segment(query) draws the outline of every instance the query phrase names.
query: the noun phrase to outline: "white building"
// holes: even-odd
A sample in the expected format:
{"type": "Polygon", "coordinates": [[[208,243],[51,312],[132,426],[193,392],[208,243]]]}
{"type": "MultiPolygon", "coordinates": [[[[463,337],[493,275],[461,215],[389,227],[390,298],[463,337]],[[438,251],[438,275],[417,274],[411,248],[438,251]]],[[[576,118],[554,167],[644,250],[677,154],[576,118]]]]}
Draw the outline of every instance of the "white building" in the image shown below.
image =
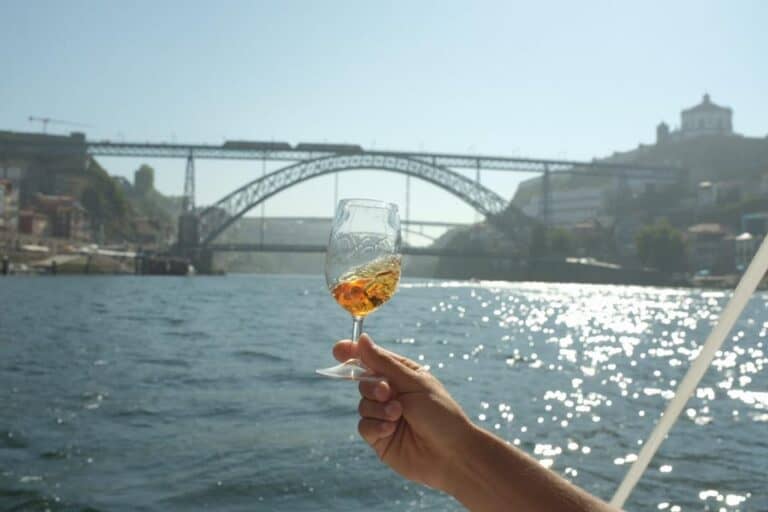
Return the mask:
{"type": "Polygon", "coordinates": [[[663,143],[667,141],[693,138],[705,135],[734,135],[732,120],[732,109],[715,104],[711,100],[709,94],[705,94],[701,103],[690,108],[682,110],[680,116],[680,130],[670,131],[668,125],[662,122],[657,128],[657,143],[663,143]]]}
{"type": "Polygon", "coordinates": [[[732,110],[726,107],[722,107],[712,103],[708,94],[705,94],[701,103],[693,107],[686,109],[681,112],[681,128],[680,133],[683,138],[697,137],[703,135],[718,134],[733,135],[732,122],[732,110]]]}
{"type": "Polygon", "coordinates": [[[741,272],[744,271],[751,261],[759,248],[760,240],[749,233],[746,232],[734,238],[734,256],[736,269],[741,272]]]}
{"type": "MultiPolygon", "coordinates": [[[[603,189],[580,188],[576,189],[556,190],[550,191],[549,213],[548,220],[550,224],[566,226],[597,218],[602,215],[605,203],[605,193],[603,189]]],[[[541,195],[532,198],[521,210],[527,215],[542,220],[543,208],[541,195]]]]}

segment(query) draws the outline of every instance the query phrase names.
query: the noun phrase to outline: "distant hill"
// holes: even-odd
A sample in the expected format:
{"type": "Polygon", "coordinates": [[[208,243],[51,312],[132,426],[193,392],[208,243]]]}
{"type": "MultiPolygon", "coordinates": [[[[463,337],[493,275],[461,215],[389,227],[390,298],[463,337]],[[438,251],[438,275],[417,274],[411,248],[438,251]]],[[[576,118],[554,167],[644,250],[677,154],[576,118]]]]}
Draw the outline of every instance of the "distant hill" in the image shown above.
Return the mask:
{"type": "MultiPolygon", "coordinates": [[[[688,170],[688,179],[685,192],[690,195],[695,194],[695,186],[702,181],[720,182],[724,181],[737,182],[748,185],[768,173],[768,137],[763,138],[747,137],[736,135],[705,135],[700,137],[678,140],[671,140],[660,144],[648,145],[640,145],[635,149],[624,152],[616,152],[608,157],[594,160],[599,163],[617,163],[647,165],[664,165],[681,167],[688,170]]],[[[605,187],[613,185],[611,178],[570,175],[558,177],[551,181],[552,189],[605,187]]],[[[541,179],[537,177],[520,183],[512,202],[522,208],[532,199],[540,195],[541,179]]]]}

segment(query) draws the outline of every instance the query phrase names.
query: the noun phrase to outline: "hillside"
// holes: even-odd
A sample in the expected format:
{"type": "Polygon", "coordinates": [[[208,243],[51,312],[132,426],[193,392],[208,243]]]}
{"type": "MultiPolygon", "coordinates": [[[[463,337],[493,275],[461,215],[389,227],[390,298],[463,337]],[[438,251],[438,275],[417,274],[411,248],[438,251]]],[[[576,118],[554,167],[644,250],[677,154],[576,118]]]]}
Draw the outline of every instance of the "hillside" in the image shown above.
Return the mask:
{"type": "MultiPolygon", "coordinates": [[[[736,135],[708,135],[689,139],[676,140],[654,145],[640,145],[635,149],[623,152],[616,152],[608,157],[594,160],[600,163],[619,163],[645,165],[666,165],[680,167],[688,170],[688,178],[684,192],[688,195],[693,195],[697,184],[701,181],[722,182],[720,181],[739,182],[746,186],[768,173],[768,138],[745,137],[736,135]]],[[[551,180],[552,189],[607,187],[612,185],[612,179],[599,177],[581,177],[573,175],[556,177],[551,180]]],[[[521,207],[540,194],[541,180],[537,177],[521,183],[513,199],[513,203],[521,207]]]]}
{"type": "Polygon", "coordinates": [[[144,165],[136,172],[142,172],[151,176],[147,185],[135,186],[126,180],[110,176],[104,168],[93,158],[89,158],[82,181],[83,187],[79,199],[88,212],[94,232],[107,243],[122,242],[157,245],[166,244],[175,231],[176,220],[181,210],[181,200],[177,197],[167,197],[154,189],[154,171],[151,167],[144,165]]]}

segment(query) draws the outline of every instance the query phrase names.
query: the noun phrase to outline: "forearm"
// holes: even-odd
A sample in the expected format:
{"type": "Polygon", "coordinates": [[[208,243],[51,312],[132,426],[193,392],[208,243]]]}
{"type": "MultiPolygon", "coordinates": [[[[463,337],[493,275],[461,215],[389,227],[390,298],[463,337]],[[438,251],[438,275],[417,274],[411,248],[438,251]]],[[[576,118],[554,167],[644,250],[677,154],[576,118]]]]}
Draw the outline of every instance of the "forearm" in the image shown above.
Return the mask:
{"type": "Polygon", "coordinates": [[[612,507],[573,485],[553,472],[546,469],[528,455],[474,425],[467,434],[467,440],[457,452],[448,469],[443,490],[452,495],[466,507],[474,512],[557,510],[561,512],[616,511],[612,507]]]}

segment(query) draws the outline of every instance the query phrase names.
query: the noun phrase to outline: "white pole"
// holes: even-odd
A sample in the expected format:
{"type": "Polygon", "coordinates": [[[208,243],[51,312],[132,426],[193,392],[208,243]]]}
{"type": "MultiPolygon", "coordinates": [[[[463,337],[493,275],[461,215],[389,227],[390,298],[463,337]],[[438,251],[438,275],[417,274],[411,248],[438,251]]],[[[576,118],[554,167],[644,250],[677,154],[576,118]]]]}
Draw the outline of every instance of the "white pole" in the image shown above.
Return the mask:
{"type": "Polygon", "coordinates": [[[663,415],[642,448],[637,459],[630,468],[611,501],[611,505],[621,508],[646,469],[657,450],[673,426],[686,403],[697,387],[715,355],[738,319],[761,280],[768,270],[768,236],[766,236],[736,288],[732,297],[721,314],[717,324],[705,342],[699,355],[693,363],[677,389],[675,395],[669,403],[663,415]]]}

